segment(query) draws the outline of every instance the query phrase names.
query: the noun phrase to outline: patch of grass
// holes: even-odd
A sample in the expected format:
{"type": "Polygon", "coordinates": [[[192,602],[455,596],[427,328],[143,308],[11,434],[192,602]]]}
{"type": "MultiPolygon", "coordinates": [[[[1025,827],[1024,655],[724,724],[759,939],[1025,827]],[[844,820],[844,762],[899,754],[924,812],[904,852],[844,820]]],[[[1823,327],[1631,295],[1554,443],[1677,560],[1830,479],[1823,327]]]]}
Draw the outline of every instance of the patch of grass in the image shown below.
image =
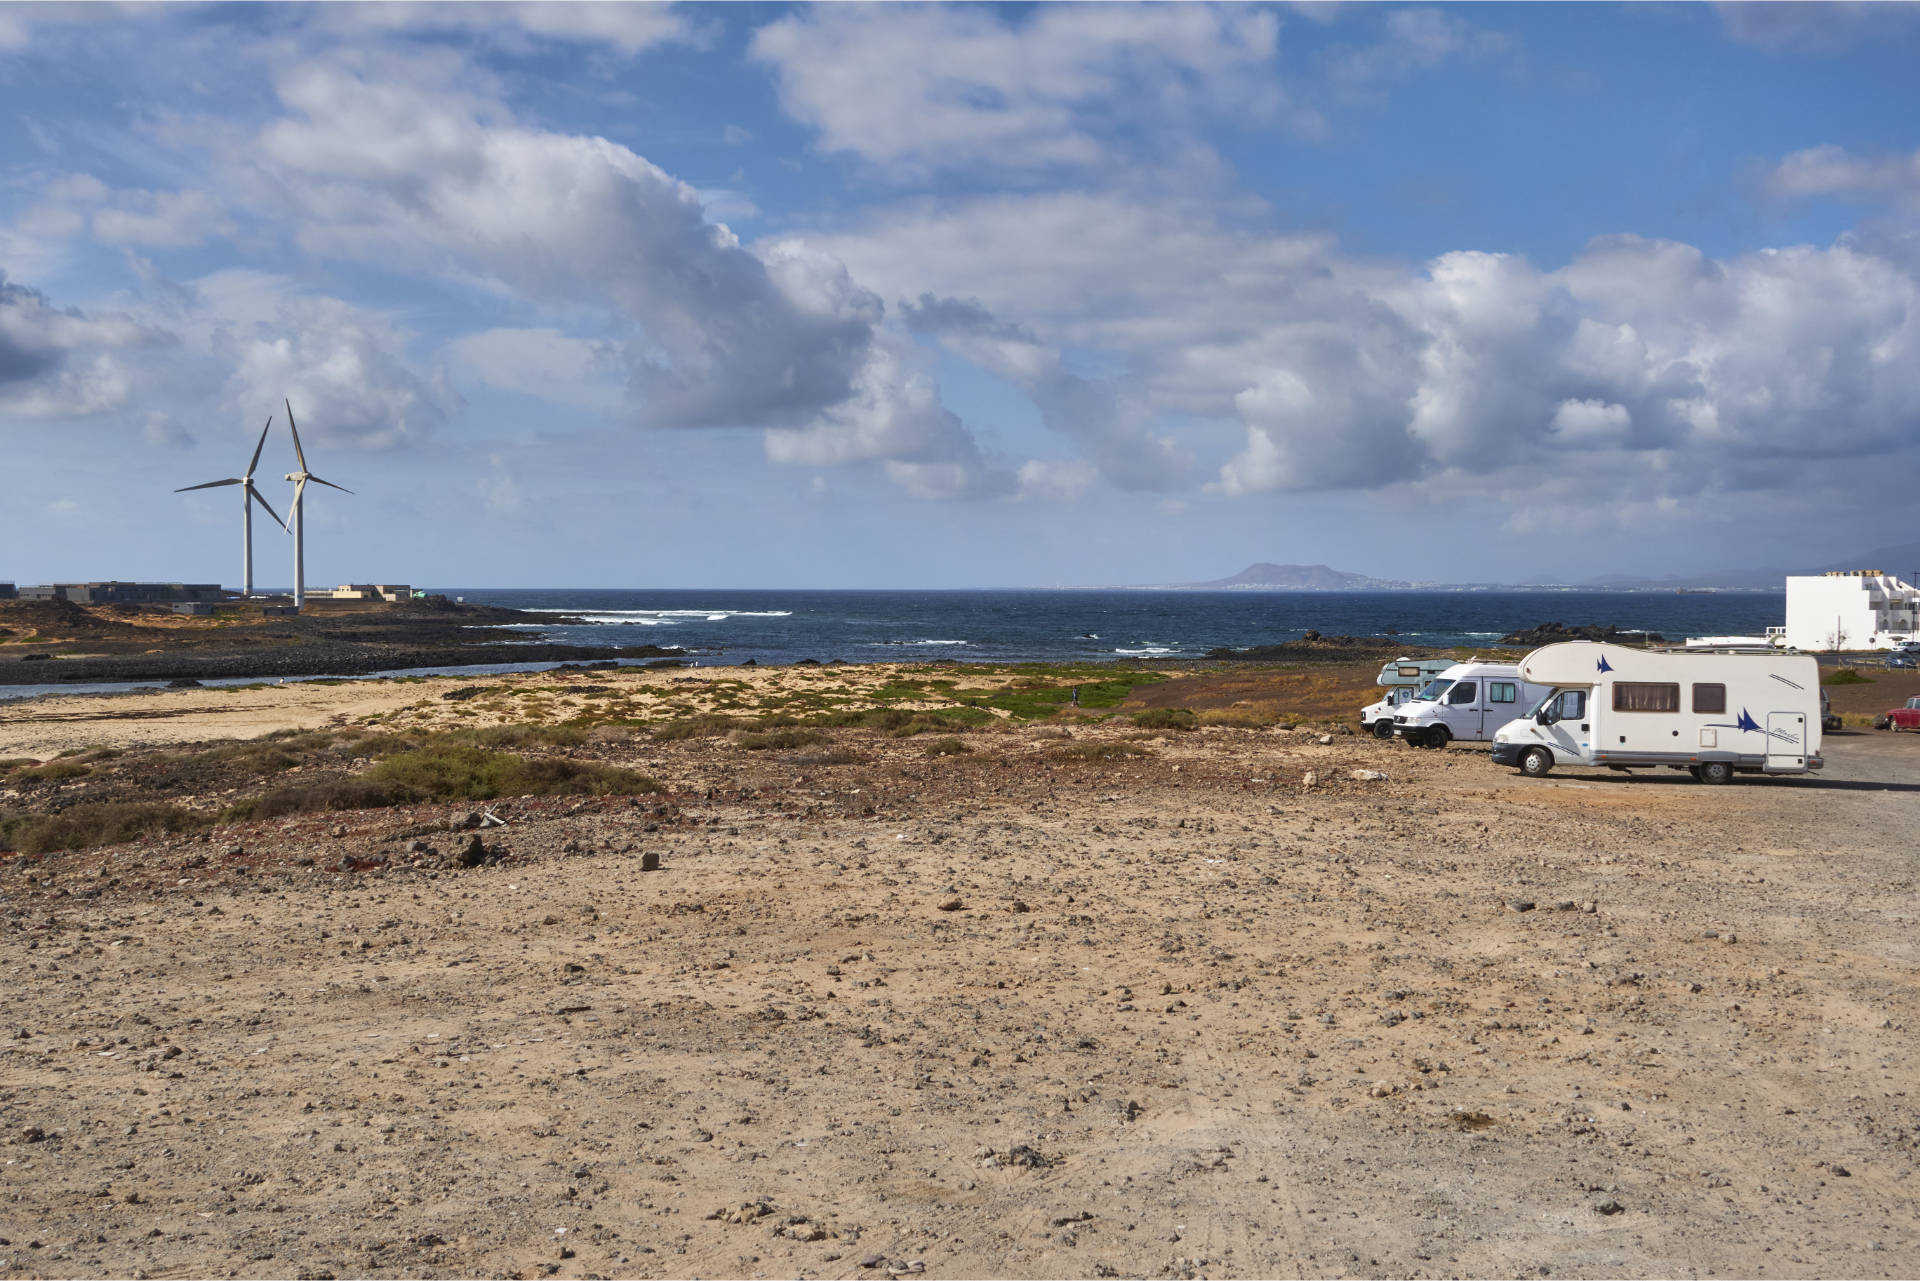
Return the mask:
{"type": "Polygon", "coordinates": [[[820,741],[826,737],[821,731],[807,728],[782,728],[764,731],[738,731],[733,736],[733,741],[748,751],[774,750],[786,750],[807,746],[820,741]]]}
{"type": "Polygon", "coordinates": [[[931,757],[947,756],[971,753],[973,749],[960,739],[952,737],[948,737],[931,742],[925,749],[925,754],[931,757]]]}
{"type": "Polygon", "coordinates": [[[1277,707],[1253,705],[1201,710],[1196,714],[1200,725],[1234,728],[1259,729],[1267,728],[1285,719],[1277,707]]]}
{"type": "Polygon", "coordinates": [[[40,762],[35,758],[10,758],[0,759],[0,775],[19,768],[37,766],[40,762]]]}
{"type": "Polygon", "coordinates": [[[422,801],[481,800],[506,795],[626,795],[660,791],[658,782],[637,772],[596,763],[494,752],[466,746],[434,744],[383,759],[363,776],[370,783],[387,786],[422,801]]]}
{"type": "Polygon", "coordinates": [[[42,765],[16,770],[13,778],[43,781],[63,781],[89,776],[93,771],[90,765],[72,759],[55,759],[42,765]]]}
{"type": "Polygon", "coordinates": [[[1823,675],[1820,684],[1828,686],[1838,686],[1871,684],[1876,683],[1874,679],[1866,676],[1852,668],[1837,668],[1823,675]]]}
{"type": "Polygon", "coordinates": [[[486,751],[476,747],[436,740],[426,745],[385,758],[360,775],[282,788],[232,806],[223,817],[229,821],[261,820],[291,813],[388,807],[403,804],[485,800],[503,796],[538,795],[635,795],[661,791],[661,785],[651,777],[629,770],[596,763],[486,751]]]}
{"type": "Polygon", "coordinates": [[[821,725],[873,729],[898,737],[908,737],[927,732],[951,732],[988,724],[993,720],[991,713],[978,708],[957,707],[953,708],[912,710],[899,708],[874,708],[855,711],[830,712],[815,718],[813,723],[821,725]]]}
{"type": "Polygon", "coordinates": [[[723,737],[731,733],[751,727],[754,723],[738,717],[708,714],[697,714],[681,717],[658,726],[652,732],[658,741],[679,741],[695,738],[723,737]]]}
{"type": "Polygon", "coordinates": [[[121,843],[141,836],[178,833],[212,825],[211,817],[169,805],[149,803],[98,803],[73,806],[55,815],[17,815],[0,818],[0,845],[22,853],[39,854],[121,843]]]}
{"type": "Polygon", "coordinates": [[[1196,729],[1200,723],[1197,715],[1188,708],[1157,708],[1132,715],[1132,719],[1137,726],[1143,729],[1189,731],[1196,729]]]}
{"type": "Polygon", "coordinates": [[[1125,758],[1145,756],[1150,754],[1146,748],[1136,743],[1110,741],[1106,742],[1075,742],[1051,749],[1044,755],[1050,760],[1081,763],[1094,762],[1109,762],[1125,758]]]}

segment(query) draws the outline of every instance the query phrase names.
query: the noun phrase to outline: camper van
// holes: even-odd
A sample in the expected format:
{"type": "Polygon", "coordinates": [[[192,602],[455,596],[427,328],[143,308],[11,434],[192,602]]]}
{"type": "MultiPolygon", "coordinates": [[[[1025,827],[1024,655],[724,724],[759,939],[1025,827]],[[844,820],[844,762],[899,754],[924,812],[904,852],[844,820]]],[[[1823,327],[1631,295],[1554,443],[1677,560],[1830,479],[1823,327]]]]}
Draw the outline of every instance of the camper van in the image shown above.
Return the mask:
{"type": "Polygon", "coordinates": [[[1391,739],[1394,733],[1393,714],[1415,696],[1422,688],[1455,662],[1452,658],[1436,659],[1416,659],[1403,657],[1384,664],[1375,682],[1389,691],[1385,697],[1363,708],[1360,715],[1363,732],[1368,732],[1381,739],[1391,739]]]}
{"type": "Polygon", "coordinates": [[[1526,682],[1515,665],[1470,661],[1449,666],[1404,707],[1394,714],[1394,733],[1412,745],[1439,749],[1456,740],[1486,742],[1504,725],[1546,695],[1547,689],[1526,682]]]}
{"type": "Polygon", "coordinates": [[[1701,783],[1727,783],[1735,772],[1790,774],[1821,768],[1821,694],[1817,664],[1812,656],[1744,652],[1714,653],[1637,649],[1595,642],[1567,642],[1536,649],[1518,664],[1522,680],[1548,689],[1526,715],[1500,728],[1494,737],[1493,760],[1538,778],[1558,764],[1602,765],[1617,768],[1663,765],[1688,770],[1701,783]]]}

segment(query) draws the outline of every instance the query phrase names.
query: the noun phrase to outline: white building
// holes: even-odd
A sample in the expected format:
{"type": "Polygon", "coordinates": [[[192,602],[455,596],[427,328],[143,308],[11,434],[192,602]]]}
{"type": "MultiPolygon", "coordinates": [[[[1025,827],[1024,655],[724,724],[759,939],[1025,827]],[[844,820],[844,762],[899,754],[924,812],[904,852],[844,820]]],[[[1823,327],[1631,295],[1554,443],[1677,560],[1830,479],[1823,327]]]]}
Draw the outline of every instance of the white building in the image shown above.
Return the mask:
{"type": "Polygon", "coordinates": [[[1786,645],[1806,652],[1888,649],[1920,632],[1920,590],[1896,577],[1876,570],[1830,572],[1815,576],[1795,576],[1786,578],[1786,617],[1783,632],[1786,645]]]}

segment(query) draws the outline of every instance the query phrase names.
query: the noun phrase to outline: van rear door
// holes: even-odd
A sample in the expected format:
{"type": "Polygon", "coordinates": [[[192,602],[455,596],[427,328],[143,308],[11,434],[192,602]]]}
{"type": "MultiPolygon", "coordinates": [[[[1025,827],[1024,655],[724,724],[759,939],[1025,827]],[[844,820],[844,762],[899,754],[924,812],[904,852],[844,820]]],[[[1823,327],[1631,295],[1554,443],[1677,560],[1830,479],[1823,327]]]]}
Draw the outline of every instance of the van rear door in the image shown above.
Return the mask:
{"type": "Polygon", "coordinates": [[[1807,741],[1806,715],[1796,712],[1770,712],[1767,718],[1766,736],[1767,742],[1765,769],[1769,772],[1798,772],[1806,769],[1807,741]]]}

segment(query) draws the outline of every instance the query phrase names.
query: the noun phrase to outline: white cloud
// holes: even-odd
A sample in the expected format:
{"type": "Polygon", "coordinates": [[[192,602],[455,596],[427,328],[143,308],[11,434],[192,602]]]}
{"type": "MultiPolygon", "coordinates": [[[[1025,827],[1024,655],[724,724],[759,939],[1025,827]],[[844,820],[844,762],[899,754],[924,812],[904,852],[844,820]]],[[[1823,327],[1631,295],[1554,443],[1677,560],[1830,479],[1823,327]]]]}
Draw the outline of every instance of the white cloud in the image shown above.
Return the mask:
{"type": "Polygon", "coordinates": [[[196,281],[195,343],[229,371],[225,399],[243,419],[267,412],[291,399],[304,443],[336,444],[358,450],[383,450],[423,440],[445,426],[460,400],[441,377],[416,373],[404,355],[411,337],[389,319],[336,298],[307,292],[281,277],[233,269],[196,281]]]}
{"type": "Polygon", "coordinates": [[[1873,0],[1820,0],[1816,3],[1799,0],[1724,0],[1713,5],[1727,34],[1738,42],[1774,51],[1831,54],[1864,42],[1912,36],[1920,27],[1920,6],[1873,0]]]}
{"type": "Polygon", "coordinates": [[[284,194],[301,242],[315,252],[476,281],[540,306],[593,309],[619,338],[634,419],[653,427],[752,427],[777,430],[766,448],[775,461],[893,461],[902,482],[921,492],[986,492],[995,486],[962,424],[938,404],[929,384],[888,350],[881,299],[857,283],[838,259],[796,238],[750,252],[726,226],[708,221],[699,192],[617,143],[520,126],[498,102],[465,88],[457,61],[429,58],[397,64],[376,54],[351,53],[293,68],[279,90],[291,113],[261,130],[256,155],[268,190],[284,194]]]}
{"type": "Polygon", "coordinates": [[[624,405],[624,356],[617,344],[579,339],[552,328],[518,329],[498,328],[462,336],[448,344],[445,355],[462,375],[497,388],[594,411],[611,412],[624,405]]]}
{"type": "Polygon", "coordinates": [[[1288,105],[1273,65],[1279,23],[1272,13],[1251,7],[1194,5],[1072,5],[1046,7],[1012,20],[983,6],[827,5],[777,20],[755,33],[750,54],[773,67],[787,113],[817,128],[826,149],[849,152],[907,174],[947,169],[1081,167],[1106,159],[1114,126],[1165,128],[1209,112],[1262,119],[1284,114],[1288,105]]]}
{"type": "Polygon", "coordinates": [[[89,174],[66,174],[48,181],[38,202],[23,213],[17,225],[23,233],[58,240],[90,231],[94,239],[106,244],[169,247],[197,245],[213,237],[231,235],[234,229],[220,202],[207,192],[194,190],[115,189],[89,174]]]}
{"type": "Polygon", "coordinates": [[[1638,500],[1824,483],[1838,488],[1862,456],[1913,458],[1920,444],[1920,294],[1913,265],[1856,246],[1796,247],[1715,260],[1686,245],[1627,237],[1598,239],[1557,271],[1512,256],[1461,251],[1415,268],[1345,256],[1327,239],[1257,233],[1182,203],[1147,204],[1122,195],[1045,195],[903,205],[822,244],[890,295],[974,298],[995,317],[1018,316],[1032,341],[941,338],[953,349],[1030,386],[1049,349],[1091,350],[1125,373],[1115,380],[1156,435],[1173,415],[1239,422],[1245,445],[1219,466],[1218,487],[1227,494],[1388,487],[1421,480],[1429,493],[1528,494],[1578,446],[1597,501],[1610,501],[1608,485],[1638,500]],[[1562,406],[1592,401],[1600,416],[1562,406]]]}
{"type": "Polygon", "coordinates": [[[1506,47],[1504,37],[1480,30],[1446,10],[1418,7],[1393,9],[1386,13],[1382,38],[1369,46],[1339,49],[1329,60],[1328,73],[1334,81],[1356,89],[1405,77],[1456,56],[1472,56],[1494,52],[1506,47]]]}
{"type": "Polygon", "coordinates": [[[1885,201],[1920,212],[1920,149],[1906,155],[1890,154],[1867,157],[1857,156],[1836,145],[1829,144],[1799,151],[1785,157],[1768,175],[1767,187],[1773,194],[1784,197],[1836,196],[1867,200],[1885,201]]]}
{"type": "Polygon", "coordinates": [[[603,44],[630,55],[664,43],[694,41],[699,35],[680,8],[664,3],[598,3],[563,0],[508,0],[480,3],[387,1],[376,3],[321,3],[312,10],[316,22],[337,31],[394,32],[453,32],[519,34],[549,39],[603,44]]]}
{"type": "Polygon", "coordinates": [[[1574,448],[1594,448],[1622,444],[1631,423],[1631,415],[1624,405],[1607,403],[1597,399],[1585,400],[1567,399],[1558,404],[1549,425],[1556,440],[1574,448]]]}
{"type": "Polygon", "coordinates": [[[1152,413],[1121,383],[1092,381],[1070,372],[1060,351],[1018,327],[1003,324],[976,303],[925,296],[903,308],[910,328],[938,336],[948,348],[1017,385],[1033,399],[1048,427],[1076,445],[1115,488],[1138,491],[1174,491],[1185,487],[1192,462],[1171,440],[1150,432],[1152,413]]]}
{"type": "Polygon", "coordinates": [[[73,308],[56,308],[43,293],[8,281],[0,270],[0,412],[24,418],[88,417],[117,409],[129,401],[131,380],[117,351],[170,343],[172,335],[145,326],[124,314],[89,315],[73,308]]]}

